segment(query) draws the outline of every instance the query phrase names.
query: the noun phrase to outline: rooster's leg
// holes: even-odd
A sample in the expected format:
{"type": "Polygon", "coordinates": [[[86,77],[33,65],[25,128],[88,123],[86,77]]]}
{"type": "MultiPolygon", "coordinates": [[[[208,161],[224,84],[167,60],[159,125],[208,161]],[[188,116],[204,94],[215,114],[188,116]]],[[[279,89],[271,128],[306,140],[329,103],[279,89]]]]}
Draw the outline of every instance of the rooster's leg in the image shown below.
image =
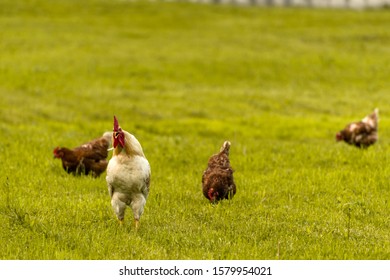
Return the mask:
{"type": "Polygon", "coordinates": [[[113,197],[111,201],[111,204],[113,209],[120,224],[123,224],[124,220],[124,216],[125,212],[126,204],[119,200],[114,197],[113,197]]]}
{"type": "Polygon", "coordinates": [[[139,227],[139,220],[136,219],[134,220],[135,228],[137,231],[139,227]]]}

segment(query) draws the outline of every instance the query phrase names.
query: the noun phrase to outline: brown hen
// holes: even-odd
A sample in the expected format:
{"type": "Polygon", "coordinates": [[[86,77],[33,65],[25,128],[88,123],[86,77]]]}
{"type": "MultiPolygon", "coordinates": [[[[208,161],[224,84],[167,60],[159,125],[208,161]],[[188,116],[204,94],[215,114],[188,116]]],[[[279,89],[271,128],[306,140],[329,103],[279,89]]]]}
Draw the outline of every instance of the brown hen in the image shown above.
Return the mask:
{"type": "Polygon", "coordinates": [[[231,144],[229,141],[225,141],[222,146],[219,153],[214,155],[209,158],[208,163],[208,167],[204,172],[202,178],[202,188],[204,196],[208,199],[213,203],[223,199],[231,199],[236,193],[236,186],[234,182],[233,175],[234,170],[230,167],[229,154],[231,144]]]}
{"type": "Polygon", "coordinates": [[[368,115],[360,121],[354,122],[347,125],[343,130],[339,131],[336,135],[336,141],[343,141],[351,145],[361,148],[366,148],[373,144],[377,142],[378,138],[378,132],[379,110],[375,108],[374,112],[368,115]]]}
{"type": "Polygon", "coordinates": [[[54,158],[58,158],[62,160],[62,164],[63,168],[67,173],[75,175],[79,175],[83,174],[87,175],[91,173],[93,177],[97,177],[106,170],[108,163],[107,159],[108,153],[108,149],[111,143],[112,137],[112,133],[107,132],[101,137],[93,140],[80,146],[73,149],[69,149],[65,147],[56,147],[53,152],[54,158]]]}

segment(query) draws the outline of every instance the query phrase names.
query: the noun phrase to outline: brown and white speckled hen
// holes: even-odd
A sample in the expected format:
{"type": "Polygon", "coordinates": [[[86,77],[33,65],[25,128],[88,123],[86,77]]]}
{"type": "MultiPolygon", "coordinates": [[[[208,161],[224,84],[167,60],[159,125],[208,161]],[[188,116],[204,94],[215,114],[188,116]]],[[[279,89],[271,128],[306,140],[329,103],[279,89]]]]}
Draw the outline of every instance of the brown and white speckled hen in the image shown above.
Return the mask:
{"type": "Polygon", "coordinates": [[[110,132],[105,132],[102,137],[93,140],[80,146],[73,149],[69,149],[65,147],[56,147],[53,152],[54,158],[58,158],[62,160],[62,164],[63,168],[66,172],[76,175],[86,174],[85,175],[91,174],[95,177],[101,176],[99,175],[106,170],[108,163],[107,157],[108,155],[108,149],[111,143],[112,136],[110,132]]]}
{"type": "Polygon", "coordinates": [[[343,130],[339,131],[336,135],[336,141],[343,141],[351,145],[361,148],[366,148],[375,143],[378,139],[378,132],[379,110],[375,108],[374,112],[368,115],[360,121],[351,123],[346,126],[343,130]]]}
{"type": "Polygon", "coordinates": [[[204,172],[202,178],[202,188],[204,196],[208,199],[213,203],[223,199],[231,199],[236,193],[236,186],[234,182],[233,175],[233,170],[230,165],[229,154],[231,144],[229,141],[225,141],[222,146],[219,153],[214,155],[209,158],[207,168],[204,172]]]}

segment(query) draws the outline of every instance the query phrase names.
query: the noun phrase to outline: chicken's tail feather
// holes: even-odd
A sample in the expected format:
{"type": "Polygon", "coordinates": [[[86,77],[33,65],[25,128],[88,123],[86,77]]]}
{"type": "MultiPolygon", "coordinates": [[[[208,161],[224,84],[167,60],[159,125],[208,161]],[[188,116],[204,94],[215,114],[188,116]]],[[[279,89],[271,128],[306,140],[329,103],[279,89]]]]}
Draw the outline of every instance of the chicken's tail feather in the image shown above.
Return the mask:
{"type": "Polygon", "coordinates": [[[379,121],[379,110],[377,107],[373,112],[365,117],[362,121],[364,123],[368,124],[372,127],[377,127],[377,125],[379,121]]]}
{"type": "Polygon", "coordinates": [[[222,146],[220,152],[225,152],[223,153],[229,154],[229,152],[231,144],[229,141],[225,141],[222,146]]]}

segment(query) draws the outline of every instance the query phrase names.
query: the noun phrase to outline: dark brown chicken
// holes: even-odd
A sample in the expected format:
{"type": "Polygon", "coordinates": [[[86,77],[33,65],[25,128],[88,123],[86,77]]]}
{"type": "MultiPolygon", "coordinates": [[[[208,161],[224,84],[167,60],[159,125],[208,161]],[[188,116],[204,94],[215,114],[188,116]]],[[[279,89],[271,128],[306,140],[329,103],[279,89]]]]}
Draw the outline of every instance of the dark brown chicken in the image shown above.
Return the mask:
{"type": "Polygon", "coordinates": [[[346,126],[343,130],[339,131],[336,135],[336,141],[343,141],[351,145],[361,148],[366,148],[375,143],[378,139],[378,130],[379,112],[376,108],[373,113],[370,114],[360,121],[351,123],[346,126]]]}
{"type": "Polygon", "coordinates": [[[93,140],[80,146],[73,149],[69,149],[64,147],[56,147],[53,152],[54,154],[54,158],[58,158],[62,160],[62,165],[65,171],[72,174],[77,175],[86,174],[84,175],[92,174],[92,176],[97,177],[106,170],[108,162],[107,159],[108,153],[108,149],[111,143],[112,139],[112,132],[107,132],[101,137],[93,140]]]}
{"type": "Polygon", "coordinates": [[[230,165],[229,156],[229,151],[231,145],[229,141],[225,141],[222,146],[219,153],[214,155],[209,158],[208,165],[207,169],[204,172],[202,178],[202,188],[204,196],[208,199],[213,203],[223,199],[231,199],[236,193],[236,186],[233,179],[233,170],[230,165]]]}

